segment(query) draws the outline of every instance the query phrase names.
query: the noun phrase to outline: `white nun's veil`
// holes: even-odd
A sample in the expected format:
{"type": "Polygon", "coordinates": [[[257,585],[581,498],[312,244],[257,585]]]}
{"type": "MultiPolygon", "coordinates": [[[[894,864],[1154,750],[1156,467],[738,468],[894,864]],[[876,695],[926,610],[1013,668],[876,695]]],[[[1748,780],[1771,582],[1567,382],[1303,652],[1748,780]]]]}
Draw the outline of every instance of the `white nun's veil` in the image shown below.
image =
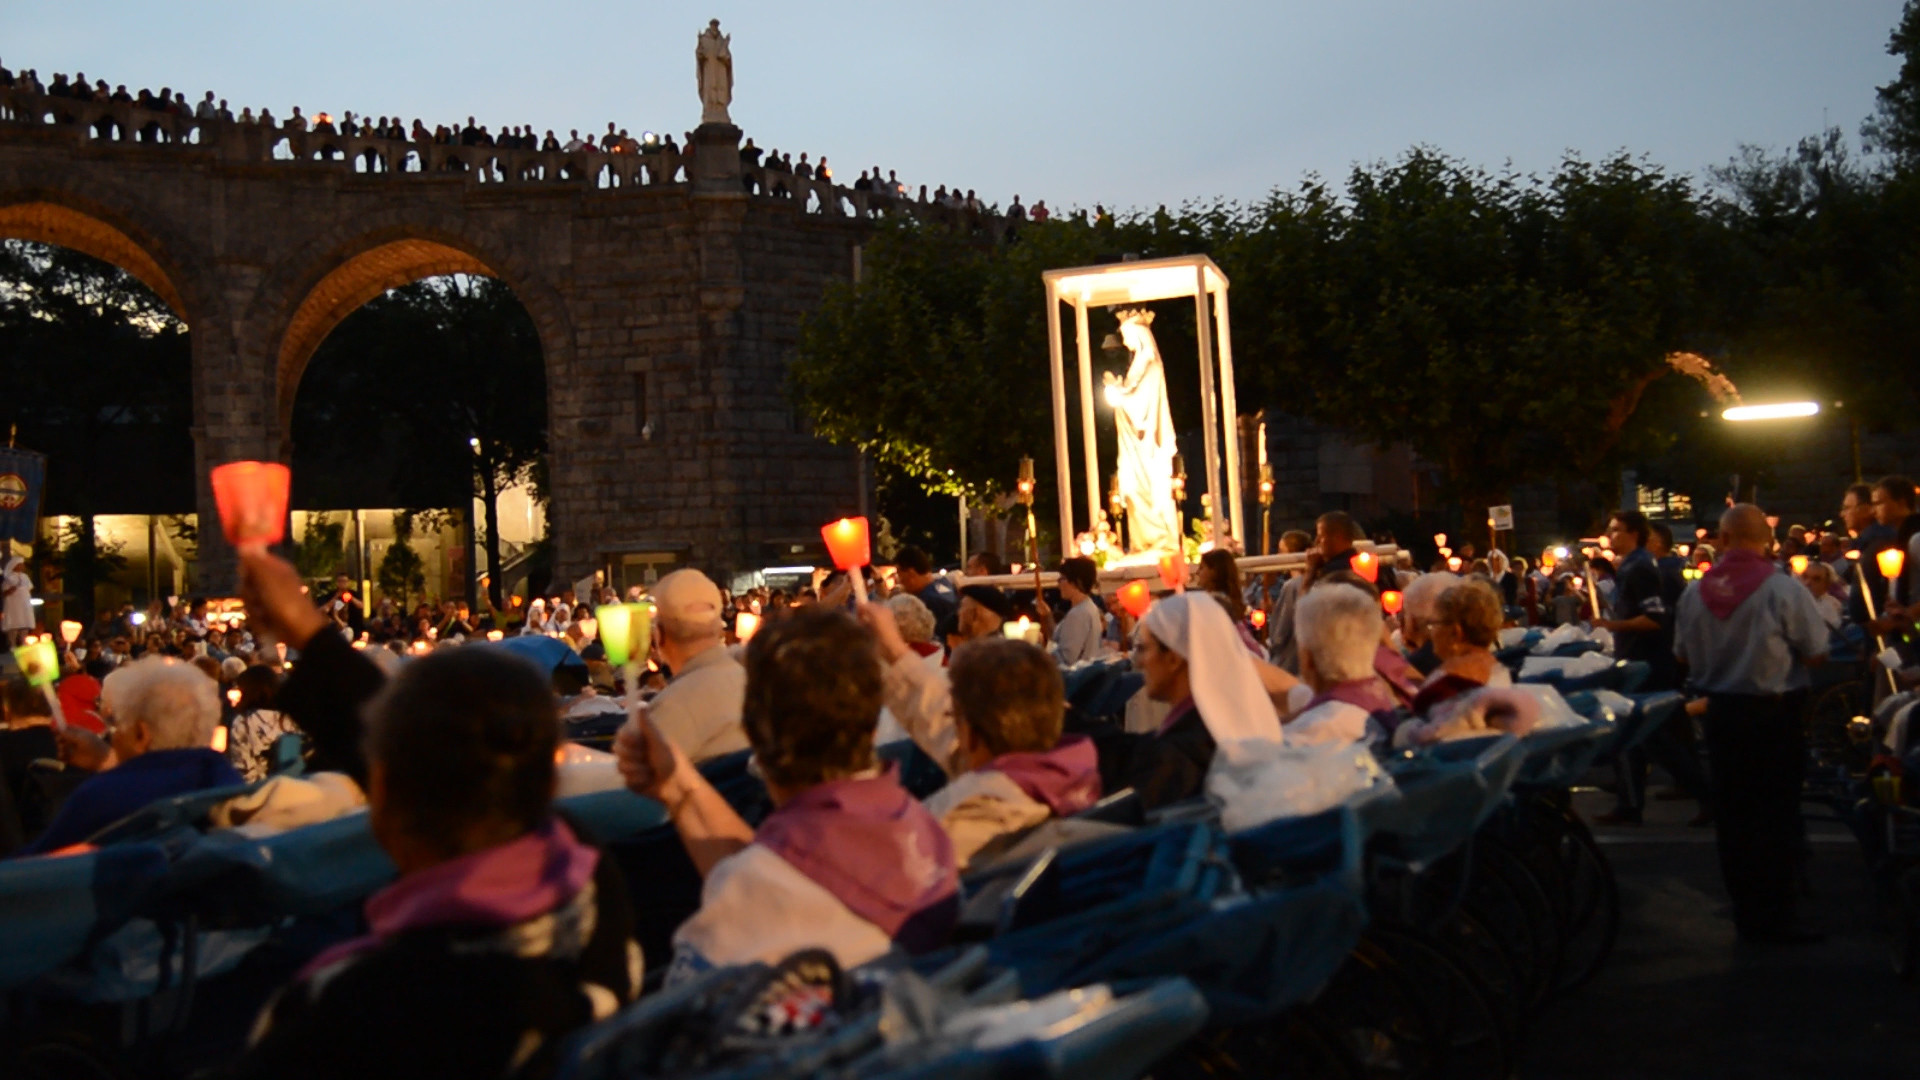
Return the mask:
{"type": "Polygon", "coordinates": [[[1282,737],[1277,713],[1241,637],[1224,608],[1204,592],[1187,592],[1159,598],[1145,615],[1140,624],[1162,644],[1186,660],[1194,703],[1221,752],[1233,757],[1233,744],[1250,742],[1279,743],[1282,737]]]}

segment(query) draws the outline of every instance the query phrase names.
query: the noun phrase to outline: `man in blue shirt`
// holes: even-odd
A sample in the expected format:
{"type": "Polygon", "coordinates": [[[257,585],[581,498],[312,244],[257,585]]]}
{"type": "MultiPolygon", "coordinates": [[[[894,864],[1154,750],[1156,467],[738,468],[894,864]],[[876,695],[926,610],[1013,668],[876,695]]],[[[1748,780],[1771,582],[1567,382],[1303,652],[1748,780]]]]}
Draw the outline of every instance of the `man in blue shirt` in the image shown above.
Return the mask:
{"type": "Polygon", "coordinates": [[[895,563],[899,581],[902,588],[922,601],[933,615],[937,625],[955,615],[958,608],[958,598],[950,582],[945,577],[934,575],[931,557],[918,547],[909,546],[901,549],[896,556],[895,563]]]}
{"type": "MultiPolygon", "coordinates": [[[[1614,634],[1614,656],[1619,659],[1646,663],[1651,671],[1642,689],[1649,691],[1673,689],[1678,681],[1673,651],[1673,614],[1667,585],[1650,545],[1653,528],[1642,512],[1624,509],[1611,516],[1606,532],[1610,550],[1619,558],[1611,600],[1611,618],[1598,620],[1595,625],[1614,634]]],[[[1642,818],[1647,757],[1658,760],[1682,790],[1703,802],[1702,811],[1693,823],[1704,825],[1708,819],[1705,804],[1708,786],[1705,773],[1691,748],[1664,727],[1650,734],[1644,750],[1615,761],[1619,785],[1616,810],[1599,818],[1605,824],[1638,824],[1642,818]]]]}

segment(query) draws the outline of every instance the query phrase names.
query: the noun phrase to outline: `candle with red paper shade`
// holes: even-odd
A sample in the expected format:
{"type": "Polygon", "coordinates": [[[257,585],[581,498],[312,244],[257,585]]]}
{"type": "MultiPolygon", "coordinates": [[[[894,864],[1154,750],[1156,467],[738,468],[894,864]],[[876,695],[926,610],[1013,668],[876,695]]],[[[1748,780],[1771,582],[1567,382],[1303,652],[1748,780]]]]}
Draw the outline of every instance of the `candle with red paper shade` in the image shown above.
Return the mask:
{"type": "Polygon", "coordinates": [[[865,517],[841,518],[821,528],[822,536],[837,569],[847,572],[857,603],[864,604],[868,601],[862,569],[871,561],[869,523],[865,517]]]}
{"type": "Polygon", "coordinates": [[[1378,559],[1369,551],[1360,551],[1355,553],[1351,563],[1352,570],[1369,583],[1375,583],[1378,577],[1379,569],[1378,559]]]}
{"type": "Polygon", "coordinates": [[[1127,583],[1118,590],[1119,604],[1135,619],[1142,617],[1151,605],[1152,601],[1150,589],[1146,582],[1137,579],[1127,583]]]}
{"type": "Polygon", "coordinates": [[[1388,615],[1398,615],[1403,608],[1403,594],[1396,590],[1386,590],[1381,593],[1380,600],[1382,608],[1388,615]]]}
{"type": "Polygon", "coordinates": [[[1161,556],[1158,565],[1158,570],[1164,585],[1175,592],[1183,592],[1186,578],[1186,564],[1183,557],[1175,554],[1168,554],[1161,556]]]}
{"type": "Polygon", "coordinates": [[[210,480],[224,534],[230,544],[237,548],[255,546],[263,548],[284,541],[290,486],[290,470],[279,462],[237,461],[218,466],[211,471],[210,480]]]}
{"type": "Polygon", "coordinates": [[[1267,624],[1267,614],[1264,610],[1256,608],[1248,612],[1249,623],[1255,631],[1264,630],[1267,624]]]}

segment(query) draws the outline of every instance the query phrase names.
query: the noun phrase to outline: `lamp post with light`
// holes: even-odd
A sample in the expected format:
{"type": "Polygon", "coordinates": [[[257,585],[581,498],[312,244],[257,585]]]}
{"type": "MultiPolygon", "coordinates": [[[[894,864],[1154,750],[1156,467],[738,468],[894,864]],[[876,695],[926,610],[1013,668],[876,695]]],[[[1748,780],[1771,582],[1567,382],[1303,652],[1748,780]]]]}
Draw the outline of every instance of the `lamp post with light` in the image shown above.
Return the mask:
{"type": "MultiPolygon", "coordinates": [[[[1795,401],[1730,407],[1722,411],[1722,419],[1733,423],[1746,423],[1810,418],[1819,414],[1821,410],[1819,403],[1812,401],[1795,401]]],[[[1757,478],[1753,486],[1752,502],[1758,503],[1757,478]]],[[[1739,495],[1737,484],[1733,495],[1737,501],[1739,495]]]]}

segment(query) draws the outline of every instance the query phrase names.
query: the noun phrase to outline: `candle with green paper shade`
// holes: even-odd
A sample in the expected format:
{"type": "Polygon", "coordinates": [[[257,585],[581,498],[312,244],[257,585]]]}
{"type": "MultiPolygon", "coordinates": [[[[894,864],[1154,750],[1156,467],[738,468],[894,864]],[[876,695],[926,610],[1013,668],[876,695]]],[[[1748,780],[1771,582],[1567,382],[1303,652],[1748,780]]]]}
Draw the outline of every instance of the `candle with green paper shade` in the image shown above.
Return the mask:
{"type": "Polygon", "coordinates": [[[626,684],[625,704],[630,717],[637,715],[639,669],[650,648],[652,606],[645,603],[617,603],[598,606],[595,610],[598,637],[610,663],[621,668],[626,684]]]}
{"type": "Polygon", "coordinates": [[[51,634],[13,650],[14,657],[21,673],[31,686],[39,687],[50,704],[56,727],[63,730],[67,727],[63,709],[55,691],[55,682],[59,675],[59,660],[51,634]]]}

